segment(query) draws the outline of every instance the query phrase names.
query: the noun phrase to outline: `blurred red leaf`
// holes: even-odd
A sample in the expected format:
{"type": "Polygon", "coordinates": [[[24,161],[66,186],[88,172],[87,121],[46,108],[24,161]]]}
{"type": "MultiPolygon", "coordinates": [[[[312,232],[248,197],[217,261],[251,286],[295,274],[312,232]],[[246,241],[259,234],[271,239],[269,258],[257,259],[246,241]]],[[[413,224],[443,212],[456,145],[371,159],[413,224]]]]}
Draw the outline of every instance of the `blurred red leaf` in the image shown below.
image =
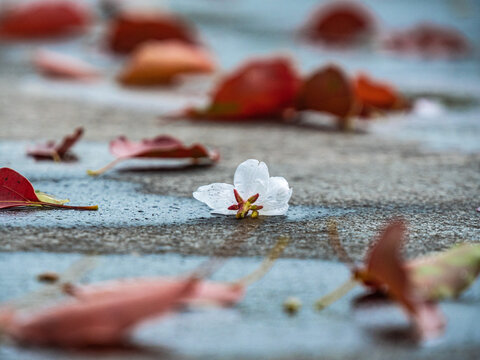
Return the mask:
{"type": "Polygon", "coordinates": [[[322,112],[335,116],[340,126],[345,129],[349,129],[352,125],[351,121],[353,116],[370,117],[375,113],[382,111],[390,111],[408,108],[408,103],[395,88],[387,83],[380,82],[373,80],[365,74],[360,74],[353,80],[340,68],[335,65],[330,65],[316,71],[303,82],[297,101],[297,110],[310,110],[322,112]]]}
{"type": "Polygon", "coordinates": [[[251,60],[223,79],[213,92],[209,106],[205,109],[187,109],[187,116],[194,118],[202,118],[216,120],[237,120],[267,118],[281,118],[285,111],[293,108],[300,83],[298,75],[290,60],[282,57],[276,57],[265,59],[251,60]]]}
{"type": "Polygon", "coordinates": [[[4,38],[22,40],[54,37],[70,35],[76,32],[82,31],[86,29],[90,22],[92,17],[90,10],[85,3],[74,1],[46,0],[38,0],[31,2],[17,4],[7,7],[5,12],[0,17],[0,38],[4,38]]]}
{"type": "Polygon", "coordinates": [[[434,303],[421,296],[421,294],[411,281],[410,275],[404,265],[401,254],[406,228],[403,222],[397,221],[388,225],[379,237],[366,260],[365,268],[356,270],[355,277],[360,280],[367,286],[381,292],[387,293],[392,298],[400,303],[410,316],[415,323],[420,336],[424,340],[436,337],[442,333],[445,324],[443,317],[434,303]]]}
{"type": "Polygon", "coordinates": [[[469,52],[471,47],[467,39],[458,30],[446,26],[429,23],[423,23],[406,30],[397,32],[392,34],[386,38],[383,44],[384,48],[395,52],[418,55],[425,57],[456,57],[465,55],[469,52]]]}
{"type": "Polygon", "coordinates": [[[15,207],[51,207],[67,209],[86,210],[97,210],[99,206],[69,206],[62,203],[66,201],[57,200],[48,195],[35,191],[31,183],[23,176],[17,172],[9,168],[4,167],[0,169],[0,209],[3,209],[15,207]],[[38,197],[42,197],[43,201],[38,197]]]}
{"type": "Polygon", "coordinates": [[[112,21],[109,28],[107,43],[110,50],[116,53],[125,54],[131,53],[138,45],[150,40],[175,40],[186,43],[193,44],[197,42],[193,30],[183,21],[179,18],[171,14],[165,13],[152,13],[124,12],[112,21]]]}
{"type": "Polygon", "coordinates": [[[131,59],[122,72],[119,77],[120,82],[127,85],[152,85],[168,83],[175,79],[178,75],[190,73],[208,73],[213,71],[215,67],[213,60],[206,51],[195,46],[177,41],[150,41],[139,46],[132,55],[131,59]]]}
{"type": "MultiPolygon", "coordinates": [[[[107,282],[88,285],[74,285],[66,287],[67,293],[83,301],[97,300],[106,297],[119,297],[123,294],[128,293],[141,293],[149,290],[160,289],[179,280],[172,278],[165,278],[160,277],[156,278],[149,278],[125,279],[107,282]]],[[[185,305],[198,304],[213,304],[221,306],[231,306],[237,303],[243,298],[245,291],[245,287],[239,284],[231,283],[224,283],[200,280],[188,295],[183,298],[180,302],[185,305]]]]}
{"type": "Polygon", "coordinates": [[[100,75],[99,71],[89,64],[72,56],[46,50],[40,50],[35,52],[33,58],[33,63],[37,71],[48,77],[86,81],[91,81],[97,79],[100,75]]]}
{"type": "Polygon", "coordinates": [[[394,87],[390,84],[373,80],[365,74],[359,74],[354,81],[355,95],[361,104],[368,109],[392,110],[406,108],[407,104],[406,100],[402,97],[394,87]]]}
{"type": "Polygon", "coordinates": [[[125,342],[128,332],[141,321],[173,311],[184,297],[189,295],[195,287],[197,280],[193,278],[187,278],[165,283],[161,287],[145,288],[141,291],[118,294],[96,298],[90,298],[86,301],[68,300],[31,314],[18,314],[14,311],[4,312],[0,324],[3,332],[21,343],[44,346],[71,347],[105,346],[120,345],[125,342]]]}
{"type": "Polygon", "coordinates": [[[94,171],[88,169],[88,175],[99,175],[111,168],[119,162],[127,159],[136,158],[178,159],[191,159],[191,165],[199,165],[203,160],[205,164],[212,164],[218,161],[219,155],[217,151],[210,151],[202,145],[197,144],[187,147],[179,140],[169,136],[163,135],[152,139],[145,139],[140,142],[133,142],[122,136],[110,142],[110,151],[116,158],[115,160],[101,169],[94,171]]]}
{"type": "Polygon", "coordinates": [[[77,128],[73,134],[65,136],[62,141],[57,144],[53,141],[50,141],[44,144],[39,144],[31,148],[27,149],[27,155],[31,156],[37,159],[48,159],[58,161],[64,159],[68,152],[71,147],[80,139],[83,134],[83,128],[79,127],[81,128],[77,128]]]}
{"type": "Polygon", "coordinates": [[[327,113],[338,117],[340,122],[345,122],[347,118],[355,114],[357,108],[356,103],[353,85],[347,75],[338,67],[334,65],[330,65],[316,71],[305,80],[302,86],[298,97],[297,106],[297,110],[313,110],[327,113]]]}
{"type": "Polygon", "coordinates": [[[358,2],[344,1],[332,1],[320,7],[307,22],[304,28],[303,33],[309,40],[317,42],[322,42],[327,45],[344,46],[354,45],[367,38],[374,32],[374,20],[371,12],[358,2]]]}

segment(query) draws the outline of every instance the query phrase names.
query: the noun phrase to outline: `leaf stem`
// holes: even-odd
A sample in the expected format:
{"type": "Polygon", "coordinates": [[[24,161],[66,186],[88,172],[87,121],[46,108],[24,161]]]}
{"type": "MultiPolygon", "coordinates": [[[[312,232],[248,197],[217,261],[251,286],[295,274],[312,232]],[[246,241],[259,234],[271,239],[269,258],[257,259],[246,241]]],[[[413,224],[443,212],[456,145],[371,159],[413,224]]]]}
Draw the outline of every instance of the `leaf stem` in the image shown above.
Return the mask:
{"type": "Polygon", "coordinates": [[[94,211],[98,210],[98,205],[88,206],[76,206],[59,204],[49,203],[43,202],[38,203],[43,206],[49,207],[60,208],[68,209],[81,210],[85,210],[89,211],[93,210],[94,211]]]}
{"type": "Polygon", "coordinates": [[[124,159],[122,158],[118,158],[109,163],[105,166],[97,170],[87,170],[87,174],[91,176],[97,176],[102,174],[113,167],[118,163],[124,159]]]}
{"type": "Polygon", "coordinates": [[[259,267],[251,273],[233,283],[243,286],[248,286],[252,284],[262,278],[271,268],[275,262],[281,254],[290,241],[290,237],[280,237],[274,247],[263,261],[259,267]]]}
{"type": "Polygon", "coordinates": [[[327,307],[334,302],[338,300],[345,295],[350,291],[357,285],[357,281],[353,278],[350,278],[344,283],[339,287],[332,292],[326,295],[319,299],[315,303],[315,308],[320,311],[327,307]]]}

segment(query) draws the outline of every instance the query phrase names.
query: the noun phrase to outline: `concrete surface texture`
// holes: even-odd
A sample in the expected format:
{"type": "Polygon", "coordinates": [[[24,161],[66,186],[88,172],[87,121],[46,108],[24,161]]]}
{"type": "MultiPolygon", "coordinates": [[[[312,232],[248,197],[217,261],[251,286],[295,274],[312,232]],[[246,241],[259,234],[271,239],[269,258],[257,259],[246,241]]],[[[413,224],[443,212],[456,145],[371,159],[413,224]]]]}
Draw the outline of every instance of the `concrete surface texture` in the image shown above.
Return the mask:
{"type": "MultiPolygon", "coordinates": [[[[18,347],[11,343],[0,344],[0,359],[164,358],[169,359],[386,359],[475,359],[480,349],[479,282],[458,300],[441,304],[448,321],[446,334],[437,342],[426,347],[415,346],[407,336],[408,322],[396,308],[387,307],[363,314],[352,307],[352,299],[361,292],[359,288],[320,314],[312,310],[313,301],[348,278],[348,268],[338,261],[336,252],[329,246],[326,225],[328,218],[337,221],[342,244],[353,259],[361,262],[379,229],[392,218],[404,217],[410,228],[404,254],[411,258],[464,242],[480,242],[480,145],[480,64],[477,51],[468,59],[457,61],[399,59],[375,52],[330,53],[299,45],[288,34],[302,18],[314,2],[283,2],[275,17],[261,17],[253,1],[229,2],[234,15],[223,21],[215,20],[209,1],[178,1],[171,5],[197,24],[208,45],[214,50],[225,72],[251,55],[286,49],[295,54],[299,69],[305,73],[332,60],[353,73],[361,69],[397,85],[404,92],[425,94],[438,101],[442,111],[428,119],[415,113],[401,113],[360,125],[356,133],[339,133],[327,120],[310,118],[297,125],[264,121],[253,123],[211,123],[167,120],[163,115],[192,104],[203,104],[216,77],[192,79],[172,88],[128,90],[116,86],[112,78],[121,62],[101,59],[100,64],[108,75],[100,84],[79,84],[47,80],[36,75],[29,64],[27,55],[36,45],[0,45],[0,167],[9,166],[27,177],[35,188],[70,200],[73,205],[99,205],[98,213],[38,209],[1,211],[0,216],[0,302],[19,297],[42,287],[34,279],[38,273],[48,270],[61,272],[84,254],[97,254],[100,264],[82,280],[88,282],[121,277],[180,274],[194,268],[208,255],[234,257],[213,277],[229,280],[253,269],[282,234],[292,238],[282,257],[268,275],[250,288],[244,301],[231,310],[198,309],[143,326],[134,333],[133,342],[142,347],[100,352],[62,352],[18,347]],[[284,176],[294,190],[287,216],[242,220],[210,214],[208,208],[190,195],[200,186],[216,182],[232,183],[236,166],[250,157],[267,162],[271,176],[284,176]],[[221,152],[221,161],[214,167],[161,170],[157,161],[127,161],[98,178],[87,177],[86,170],[103,166],[111,160],[107,142],[121,134],[135,140],[168,133],[190,144],[198,141],[221,152]],[[85,137],[72,149],[80,160],[70,163],[38,162],[25,156],[25,148],[35,142],[62,137],[80,125],[86,129],[85,137]],[[295,318],[282,313],[281,303],[291,295],[300,297],[304,307],[295,318]],[[235,234],[246,234],[238,245],[224,246],[235,234]]],[[[384,23],[394,28],[414,23],[423,16],[456,25],[471,38],[478,33],[478,17],[459,18],[450,11],[449,2],[369,1],[384,23]]],[[[84,43],[44,44],[45,46],[83,55],[84,43]]],[[[272,2],[265,2],[261,11],[267,11],[272,2]]]]}

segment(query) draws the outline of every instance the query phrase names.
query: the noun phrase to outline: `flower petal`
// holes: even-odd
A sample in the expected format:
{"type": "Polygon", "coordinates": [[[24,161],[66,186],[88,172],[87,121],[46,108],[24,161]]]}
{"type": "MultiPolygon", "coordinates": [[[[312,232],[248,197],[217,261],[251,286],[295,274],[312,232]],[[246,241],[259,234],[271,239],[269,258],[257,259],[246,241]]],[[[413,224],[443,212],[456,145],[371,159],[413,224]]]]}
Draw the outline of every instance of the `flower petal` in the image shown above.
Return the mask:
{"type": "Polygon", "coordinates": [[[292,194],[292,190],[289,186],[285,178],[281,177],[270,177],[269,182],[268,189],[266,195],[260,196],[258,201],[258,205],[262,205],[264,208],[259,211],[261,215],[271,216],[276,215],[284,215],[287,211],[289,207],[288,202],[292,194]]]}
{"type": "MultiPolygon", "coordinates": [[[[228,210],[228,207],[236,203],[233,191],[234,187],[230,184],[220,183],[213,183],[213,184],[202,186],[197,189],[193,194],[194,198],[208,205],[210,208],[215,209],[215,211],[223,209],[228,210]]],[[[229,211],[228,214],[232,212],[229,211]]]]}
{"type": "Polygon", "coordinates": [[[268,168],[266,164],[255,159],[249,159],[240,164],[237,168],[234,177],[234,184],[235,188],[240,194],[244,200],[258,193],[261,194],[265,194],[267,190],[269,181],[269,175],[268,168]]]}

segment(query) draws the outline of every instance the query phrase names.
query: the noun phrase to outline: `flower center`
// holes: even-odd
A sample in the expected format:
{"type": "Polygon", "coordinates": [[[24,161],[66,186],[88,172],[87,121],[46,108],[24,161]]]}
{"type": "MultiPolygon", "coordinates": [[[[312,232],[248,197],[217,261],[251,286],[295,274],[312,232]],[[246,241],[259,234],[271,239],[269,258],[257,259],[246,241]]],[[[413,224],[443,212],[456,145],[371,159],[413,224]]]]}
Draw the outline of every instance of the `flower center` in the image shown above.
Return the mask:
{"type": "Polygon", "coordinates": [[[264,207],[260,205],[253,205],[257,200],[259,196],[258,193],[250,197],[245,201],[242,198],[236,189],[234,189],[234,194],[237,204],[231,205],[227,210],[237,210],[236,218],[239,219],[246,217],[251,210],[252,212],[250,217],[255,218],[259,215],[258,211],[264,207]]]}

